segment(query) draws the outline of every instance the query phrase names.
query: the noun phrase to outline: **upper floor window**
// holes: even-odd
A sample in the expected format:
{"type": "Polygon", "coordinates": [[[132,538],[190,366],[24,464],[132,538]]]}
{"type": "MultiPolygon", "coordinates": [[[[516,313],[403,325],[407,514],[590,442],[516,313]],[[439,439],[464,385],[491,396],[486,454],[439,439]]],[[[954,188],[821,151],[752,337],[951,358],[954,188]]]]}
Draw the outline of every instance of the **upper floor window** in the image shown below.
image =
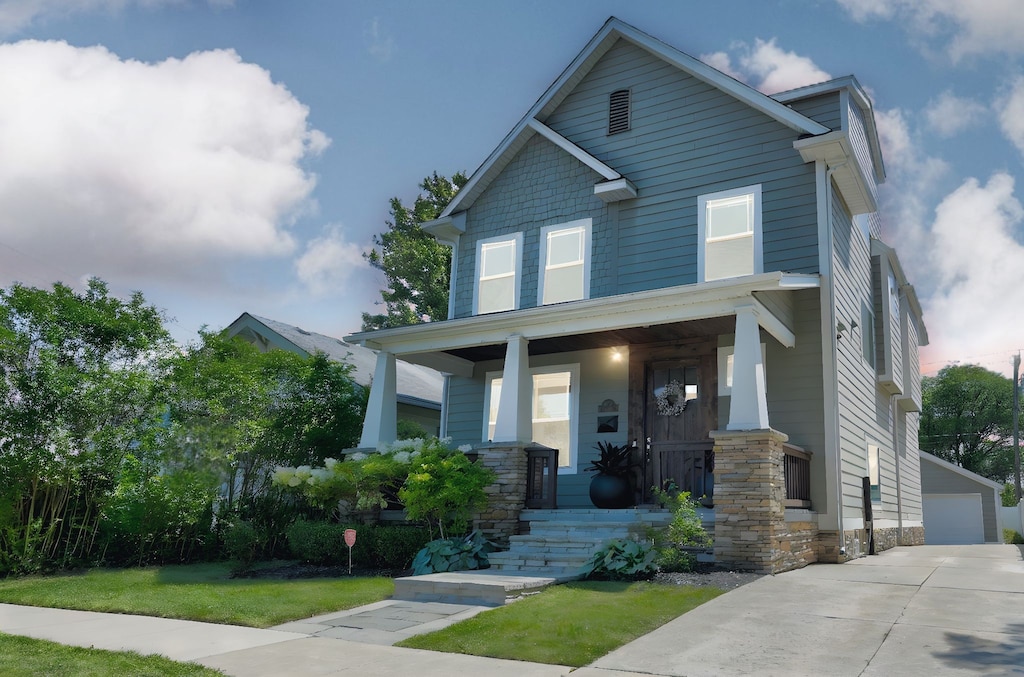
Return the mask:
{"type": "Polygon", "coordinates": [[[698,196],[698,234],[700,245],[698,249],[698,281],[707,281],[735,277],[763,272],[761,223],[761,186],[757,185],[705,195],[698,196]]]}
{"type": "Polygon", "coordinates": [[[630,130],[631,125],[630,112],[630,105],[631,91],[628,89],[616,90],[610,94],[609,103],[608,136],[630,130]]]}
{"type": "Polygon", "coordinates": [[[583,219],[564,224],[556,225],[543,228],[541,232],[540,255],[541,259],[540,274],[540,282],[538,288],[538,303],[542,305],[584,299],[589,297],[590,272],[589,268],[591,232],[591,219],[583,219]]]}
{"type": "Polygon", "coordinates": [[[477,283],[474,292],[474,314],[481,314],[512,310],[518,308],[519,296],[519,281],[521,270],[522,233],[509,236],[502,236],[479,241],[477,245],[476,276],[477,283]]]}

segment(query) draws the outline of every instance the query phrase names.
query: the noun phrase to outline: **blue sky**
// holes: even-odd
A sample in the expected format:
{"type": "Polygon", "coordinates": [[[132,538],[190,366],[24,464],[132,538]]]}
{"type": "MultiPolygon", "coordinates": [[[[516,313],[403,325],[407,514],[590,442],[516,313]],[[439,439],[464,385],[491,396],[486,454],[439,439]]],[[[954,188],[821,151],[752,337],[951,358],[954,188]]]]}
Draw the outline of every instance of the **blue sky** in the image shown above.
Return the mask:
{"type": "Polygon", "coordinates": [[[138,289],[171,316],[176,339],[193,340],[200,325],[222,328],[244,310],[340,337],[359,328],[361,312],[373,310],[382,278],[361,261],[374,233],[384,230],[390,196],[413,200],[418,182],[431,172],[473,171],[612,14],[768,93],[853,73],[867,89],[876,105],[889,179],[883,187],[887,240],[896,246],[923,302],[932,345],[923,352],[926,373],[957,359],[1008,372],[1010,355],[1024,345],[1024,244],[1019,186],[1024,154],[1024,16],[1014,0],[865,0],[750,2],[392,2],[137,0],[0,0],[0,231],[0,287],[17,280],[36,287],[100,276],[120,295],[138,289]]]}

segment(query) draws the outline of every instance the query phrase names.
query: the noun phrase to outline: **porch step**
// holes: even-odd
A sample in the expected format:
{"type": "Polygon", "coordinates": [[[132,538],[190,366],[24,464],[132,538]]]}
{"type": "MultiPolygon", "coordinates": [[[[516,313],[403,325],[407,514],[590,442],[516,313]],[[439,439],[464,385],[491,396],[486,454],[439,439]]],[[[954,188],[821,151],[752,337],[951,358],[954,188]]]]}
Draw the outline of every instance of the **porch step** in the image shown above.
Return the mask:
{"type": "Polygon", "coordinates": [[[576,576],[524,567],[516,571],[506,572],[493,569],[430,574],[395,579],[395,590],[393,598],[398,600],[457,603],[486,606],[502,606],[508,598],[538,591],[552,584],[573,580],[576,576]]]}

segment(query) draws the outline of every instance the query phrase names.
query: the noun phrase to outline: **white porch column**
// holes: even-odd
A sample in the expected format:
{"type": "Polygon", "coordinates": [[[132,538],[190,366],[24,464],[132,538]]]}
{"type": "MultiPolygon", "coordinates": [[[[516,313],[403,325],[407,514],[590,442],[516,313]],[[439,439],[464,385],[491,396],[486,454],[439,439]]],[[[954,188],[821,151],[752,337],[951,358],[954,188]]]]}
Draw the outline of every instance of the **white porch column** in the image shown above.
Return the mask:
{"type": "Polygon", "coordinates": [[[397,436],[396,358],[393,353],[381,351],[377,355],[376,364],[368,402],[359,448],[367,448],[378,449],[381,443],[393,443],[397,436]]]}
{"type": "Polygon", "coordinates": [[[529,370],[528,341],[518,334],[508,338],[493,442],[530,442],[532,438],[532,404],[531,400],[532,380],[529,370]]]}
{"type": "Polygon", "coordinates": [[[753,305],[736,308],[736,322],[733,370],[733,382],[731,394],[728,430],[761,430],[769,428],[766,392],[766,381],[760,343],[759,325],[757,311],[753,305]]]}

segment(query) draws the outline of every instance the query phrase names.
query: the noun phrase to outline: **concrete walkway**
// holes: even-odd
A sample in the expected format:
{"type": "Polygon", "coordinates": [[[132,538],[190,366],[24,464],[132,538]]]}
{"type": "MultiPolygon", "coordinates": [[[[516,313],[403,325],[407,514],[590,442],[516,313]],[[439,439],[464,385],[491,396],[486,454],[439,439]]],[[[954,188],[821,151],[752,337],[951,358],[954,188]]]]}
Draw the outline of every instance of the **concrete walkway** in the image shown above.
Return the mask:
{"type": "Polygon", "coordinates": [[[757,581],[727,593],[581,669],[387,647],[397,635],[415,634],[480,612],[484,607],[389,601],[264,630],[157,618],[46,609],[0,604],[0,631],[77,645],[163,654],[177,660],[193,660],[238,676],[302,675],[445,676],[454,674],[527,676],[628,677],[639,675],[794,675],[864,676],[1024,675],[1024,548],[1008,545],[903,547],[841,565],[816,565],[757,581]]]}

